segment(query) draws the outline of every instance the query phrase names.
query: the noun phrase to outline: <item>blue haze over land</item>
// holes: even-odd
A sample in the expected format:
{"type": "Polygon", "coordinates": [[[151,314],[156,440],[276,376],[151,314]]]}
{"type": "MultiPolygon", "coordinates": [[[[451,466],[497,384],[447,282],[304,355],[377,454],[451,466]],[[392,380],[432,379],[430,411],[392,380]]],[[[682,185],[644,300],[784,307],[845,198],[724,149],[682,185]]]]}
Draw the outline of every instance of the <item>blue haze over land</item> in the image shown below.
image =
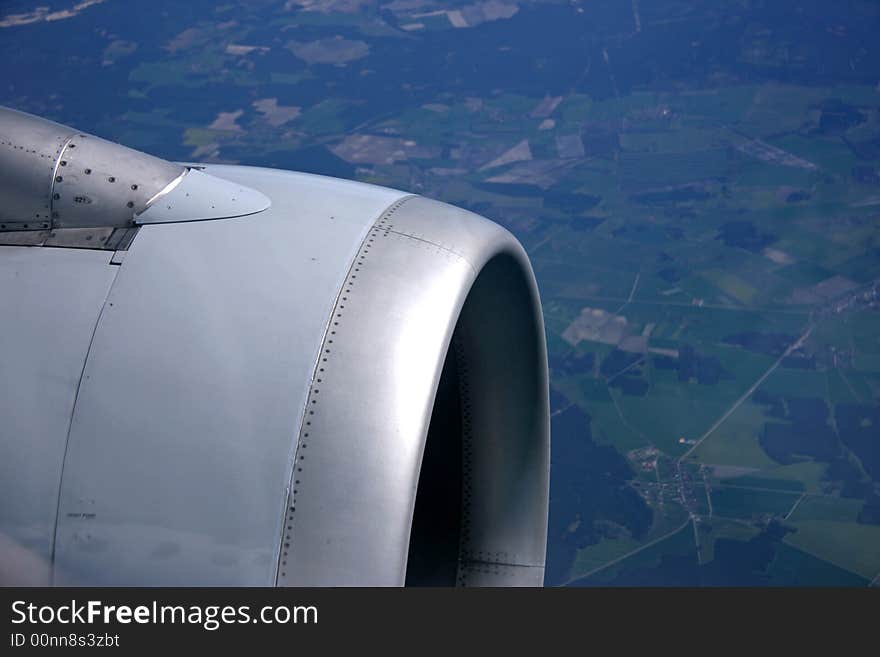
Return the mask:
{"type": "Polygon", "coordinates": [[[876,585],[880,564],[880,43],[880,4],[807,0],[619,0],[561,1],[309,0],[229,2],[7,1],[0,6],[0,102],[172,159],[239,163],[313,171],[411,190],[478,211],[506,226],[522,241],[533,261],[545,308],[552,382],[553,461],[547,583],[585,585],[876,585]]]}

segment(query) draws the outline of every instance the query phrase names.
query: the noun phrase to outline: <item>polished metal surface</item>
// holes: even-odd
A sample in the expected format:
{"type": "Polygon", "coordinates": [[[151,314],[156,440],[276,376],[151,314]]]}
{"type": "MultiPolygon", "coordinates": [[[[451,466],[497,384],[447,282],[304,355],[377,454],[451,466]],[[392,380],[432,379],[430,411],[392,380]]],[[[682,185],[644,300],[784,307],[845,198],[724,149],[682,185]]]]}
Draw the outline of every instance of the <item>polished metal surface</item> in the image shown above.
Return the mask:
{"type": "Polygon", "coordinates": [[[92,228],[74,228],[10,231],[0,231],[0,246],[36,246],[107,250],[115,251],[126,249],[132,237],[139,230],[135,227],[105,228],[98,227],[92,228]]]}
{"type": "Polygon", "coordinates": [[[457,558],[457,584],[542,585],[544,571],[549,481],[549,414],[546,354],[537,288],[525,253],[508,231],[477,215],[432,200],[412,198],[402,200],[378,221],[363,244],[341,290],[315,372],[297,450],[278,576],[278,585],[403,585],[407,575],[407,558],[422,457],[440,375],[455,330],[461,396],[464,470],[461,535],[457,558]]]}
{"type": "Polygon", "coordinates": [[[207,172],[262,191],[274,201],[268,210],[251,216],[213,221],[143,225],[126,255],[96,331],[74,413],[64,473],[56,549],[57,583],[157,585],[273,585],[296,435],[326,325],[346,272],[370,224],[402,194],[391,190],[308,175],[239,167],[208,167],[207,172]]]}
{"type": "Polygon", "coordinates": [[[178,222],[183,221],[195,221],[251,215],[264,210],[272,203],[266,195],[252,188],[211,175],[197,169],[190,169],[175,187],[156,200],[143,212],[134,219],[139,224],[178,222]]]}
{"type": "Polygon", "coordinates": [[[68,143],[60,155],[52,189],[52,225],[57,227],[130,226],[135,215],[144,211],[147,205],[172,189],[185,175],[186,170],[181,166],[93,136],[77,133],[68,143]]]}
{"type": "Polygon", "coordinates": [[[40,228],[48,228],[51,224],[52,188],[56,165],[69,138],[76,134],[75,129],[0,106],[0,209],[0,230],[16,230],[40,228]]]}
{"type": "MultiPolygon", "coordinates": [[[[16,246],[0,247],[1,298],[13,312],[3,314],[0,369],[10,393],[0,406],[14,420],[0,437],[0,460],[13,468],[0,485],[0,556],[35,561],[39,581],[57,584],[120,585],[541,585],[544,570],[549,482],[549,415],[546,349],[537,287],[526,254],[509,232],[478,215],[402,192],[306,174],[237,166],[155,167],[142,154],[40,121],[41,146],[28,156],[57,153],[57,168],[83,173],[49,180],[90,200],[65,205],[59,190],[56,220],[69,226],[2,232],[16,246]],[[119,182],[140,193],[120,207],[112,192],[119,182]],[[438,545],[431,539],[437,512],[451,525],[438,545]],[[117,177],[102,165],[120,156],[128,174],[117,177]],[[91,227],[89,206],[110,223],[91,227]],[[39,398],[36,384],[57,387],[39,398]]],[[[13,199],[15,214],[37,198],[29,191],[13,199]]],[[[20,164],[21,151],[0,153],[0,164],[20,164]]]]}
{"type": "Polygon", "coordinates": [[[183,167],[44,119],[0,106],[0,231],[78,227],[131,227],[135,215],[144,211],[149,203],[171,189],[186,171],[183,167]]]}
{"type": "Polygon", "coordinates": [[[47,585],[62,465],[70,420],[83,367],[95,325],[118,268],[109,264],[111,253],[97,251],[0,247],[0,422],[0,583],[47,585]]]}
{"type": "Polygon", "coordinates": [[[43,246],[52,233],[49,228],[44,230],[28,230],[0,231],[0,246],[43,246]]]}

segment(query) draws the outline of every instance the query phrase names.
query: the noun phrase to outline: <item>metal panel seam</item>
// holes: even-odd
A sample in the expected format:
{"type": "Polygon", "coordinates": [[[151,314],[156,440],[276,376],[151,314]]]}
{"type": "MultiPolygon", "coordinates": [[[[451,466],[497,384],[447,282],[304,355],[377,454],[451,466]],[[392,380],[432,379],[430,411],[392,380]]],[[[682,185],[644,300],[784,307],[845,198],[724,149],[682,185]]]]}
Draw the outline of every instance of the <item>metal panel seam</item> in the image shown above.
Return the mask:
{"type": "Polygon", "coordinates": [[[77,383],[68,426],[59,478],[55,520],[50,549],[50,557],[49,586],[55,586],[55,563],[57,534],[59,521],[64,474],[68,453],[72,424],[75,414],[82,382],[97,330],[121,268],[120,266],[113,266],[110,262],[112,255],[107,264],[113,271],[113,277],[93,326],[80,374],[77,383]]]}
{"type": "Polygon", "coordinates": [[[79,134],[74,130],[65,140],[58,151],[54,165],[52,175],[50,180],[49,199],[49,221],[50,227],[54,227],[55,210],[54,195],[55,185],[59,166],[64,154],[72,140],[79,134]]]}
{"type": "Polygon", "coordinates": [[[475,275],[479,273],[471,262],[463,255],[457,252],[451,248],[424,238],[394,230],[392,228],[387,231],[394,234],[432,245],[442,250],[463,260],[471,269],[475,275]]]}
{"type": "Polygon", "coordinates": [[[527,564],[499,561],[477,560],[463,560],[458,563],[465,567],[492,566],[517,567],[526,568],[545,568],[545,566],[540,564],[527,564]]]}
{"type": "Polygon", "coordinates": [[[295,444],[288,457],[290,472],[287,485],[283,493],[283,502],[281,506],[280,521],[278,528],[278,549],[274,585],[278,585],[281,570],[283,549],[285,542],[285,527],[288,521],[288,512],[287,508],[293,498],[291,494],[294,483],[297,459],[299,453],[301,438],[305,425],[309,402],[312,397],[321,357],[327,342],[331,324],[336,313],[348,278],[358,260],[358,256],[378,223],[392,214],[409,200],[418,196],[414,194],[408,194],[394,201],[380,213],[376,217],[365,230],[362,238],[353,256],[340,285],[323,331],[320,346],[315,356],[315,360],[310,377],[309,389],[304,401],[301,415],[300,424],[295,433],[295,444]]]}

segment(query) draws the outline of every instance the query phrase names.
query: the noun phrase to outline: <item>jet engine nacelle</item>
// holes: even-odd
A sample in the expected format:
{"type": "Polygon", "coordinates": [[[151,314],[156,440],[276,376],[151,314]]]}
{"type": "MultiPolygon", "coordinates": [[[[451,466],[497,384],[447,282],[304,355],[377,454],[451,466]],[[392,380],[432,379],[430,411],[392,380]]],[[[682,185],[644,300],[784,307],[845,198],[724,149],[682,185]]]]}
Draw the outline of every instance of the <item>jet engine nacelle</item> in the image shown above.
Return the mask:
{"type": "Polygon", "coordinates": [[[0,326],[0,583],[108,585],[541,585],[544,571],[549,479],[549,422],[546,350],[538,290],[525,252],[510,232],[477,215],[439,202],[389,189],[313,175],[241,166],[172,164],[20,112],[0,110],[0,326]]]}

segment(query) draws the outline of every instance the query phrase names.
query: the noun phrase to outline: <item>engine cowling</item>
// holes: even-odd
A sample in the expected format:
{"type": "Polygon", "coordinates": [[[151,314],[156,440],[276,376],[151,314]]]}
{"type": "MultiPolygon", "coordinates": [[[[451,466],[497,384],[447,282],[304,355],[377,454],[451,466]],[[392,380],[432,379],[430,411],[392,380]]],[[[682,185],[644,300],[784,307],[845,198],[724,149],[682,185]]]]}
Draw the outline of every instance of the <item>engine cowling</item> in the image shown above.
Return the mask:
{"type": "Polygon", "coordinates": [[[538,291],[527,256],[510,232],[477,215],[439,202],[389,189],[313,175],[240,166],[187,165],[178,182],[132,212],[130,225],[78,219],[77,230],[133,230],[126,249],[47,247],[65,226],[36,227],[48,236],[28,241],[19,221],[0,251],[0,385],[0,528],[7,575],[28,573],[29,583],[117,585],[539,585],[543,582],[549,481],[549,422],[546,350],[538,291]]]}

